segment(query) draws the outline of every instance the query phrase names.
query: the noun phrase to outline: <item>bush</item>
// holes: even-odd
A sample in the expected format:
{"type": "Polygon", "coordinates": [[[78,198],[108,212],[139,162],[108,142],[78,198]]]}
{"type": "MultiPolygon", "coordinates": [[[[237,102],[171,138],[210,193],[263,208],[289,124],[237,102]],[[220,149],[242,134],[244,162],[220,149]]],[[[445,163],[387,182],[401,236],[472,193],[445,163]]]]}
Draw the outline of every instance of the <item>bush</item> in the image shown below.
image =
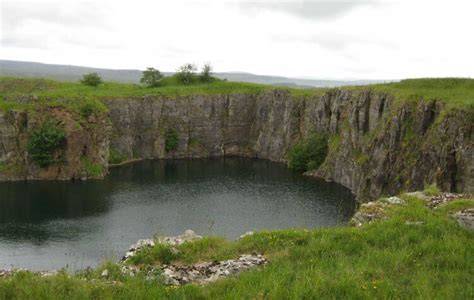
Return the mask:
{"type": "Polygon", "coordinates": [[[323,135],[313,134],[309,136],[309,137],[295,145],[289,152],[288,159],[289,157],[289,167],[296,170],[301,171],[305,171],[317,169],[324,161],[328,152],[328,144],[327,137],[323,135]]]}
{"type": "Polygon", "coordinates": [[[103,82],[101,78],[96,72],[92,73],[84,74],[80,82],[85,85],[92,86],[96,87],[97,86],[103,82]]]}
{"type": "Polygon", "coordinates": [[[53,155],[55,150],[61,147],[66,140],[66,136],[63,128],[58,125],[58,124],[51,120],[46,120],[48,121],[43,122],[39,128],[33,130],[30,134],[28,142],[27,147],[29,154],[33,161],[41,167],[46,167],[51,164],[57,162],[53,155]]]}
{"type": "Polygon", "coordinates": [[[150,67],[146,69],[148,70],[142,71],[143,75],[140,81],[140,83],[144,84],[149,87],[156,87],[160,85],[161,80],[164,76],[160,71],[154,68],[150,67]]]}
{"type": "Polygon", "coordinates": [[[86,156],[82,156],[81,158],[81,162],[83,166],[84,171],[85,171],[88,177],[100,177],[104,174],[104,170],[103,166],[97,163],[94,163],[90,158],[86,156]]]}
{"type": "Polygon", "coordinates": [[[108,162],[111,164],[119,164],[127,160],[128,158],[128,156],[124,153],[122,153],[116,150],[112,149],[110,149],[109,153],[109,157],[108,162]]]}
{"type": "Polygon", "coordinates": [[[87,103],[81,107],[80,110],[80,115],[85,119],[89,118],[93,113],[94,113],[95,109],[94,105],[90,103],[87,103]]]}
{"type": "Polygon", "coordinates": [[[176,75],[180,82],[186,85],[190,85],[193,81],[195,76],[195,74],[194,74],[197,69],[195,65],[189,63],[180,67],[177,72],[176,75]]]}
{"type": "Polygon", "coordinates": [[[165,150],[167,151],[171,151],[176,149],[178,145],[178,134],[176,130],[174,129],[168,129],[165,136],[165,150]]]}
{"type": "Polygon", "coordinates": [[[212,79],[211,73],[212,75],[212,66],[209,64],[205,64],[201,72],[200,77],[201,81],[207,83],[207,82],[211,82],[213,78],[212,79]]]}
{"type": "Polygon", "coordinates": [[[438,188],[436,184],[430,184],[432,185],[425,186],[423,193],[428,196],[437,196],[441,194],[441,190],[438,188]]]}

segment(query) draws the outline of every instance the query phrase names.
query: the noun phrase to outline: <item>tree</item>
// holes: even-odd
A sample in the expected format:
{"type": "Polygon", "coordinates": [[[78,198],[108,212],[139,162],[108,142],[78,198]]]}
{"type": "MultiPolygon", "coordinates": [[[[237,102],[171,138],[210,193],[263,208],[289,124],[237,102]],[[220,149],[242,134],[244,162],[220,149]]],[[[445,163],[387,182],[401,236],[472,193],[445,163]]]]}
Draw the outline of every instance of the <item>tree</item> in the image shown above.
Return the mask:
{"type": "Polygon", "coordinates": [[[202,82],[210,82],[212,79],[212,75],[211,77],[212,71],[212,66],[208,63],[203,66],[200,76],[202,82]]]}
{"type": "Polygon", "coordinates": [[[80,82],[85,85],[92,86],[96,87],[97,86],[103,82],[101,78],[97,73],[93,72],[93,73],[84,74],[80,82]]]}
{"type": "Polygon", "coordinates": [[[195,65],[189,63],[184,65],[179,68],[176,74],[177,77],[183,84],[188,85],[192,83],[194,75],[197,69],[195,65]]]}
{"type": "Polygon", "coordinates": [[[143,71],[143,75],[140,81],[140,83],[144,84],[149,87],[156,87],[160,85],[161,80],[164,76],[160,71],[152,67],[148,67],[147,70],[143,71]]]}

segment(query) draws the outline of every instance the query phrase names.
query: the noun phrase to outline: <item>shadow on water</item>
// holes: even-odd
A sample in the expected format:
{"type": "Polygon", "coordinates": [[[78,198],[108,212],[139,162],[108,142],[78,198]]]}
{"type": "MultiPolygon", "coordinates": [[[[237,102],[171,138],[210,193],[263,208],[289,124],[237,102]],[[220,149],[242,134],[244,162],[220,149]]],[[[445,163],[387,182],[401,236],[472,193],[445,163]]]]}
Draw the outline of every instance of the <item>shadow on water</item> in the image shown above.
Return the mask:
{"type": "Polygon", "coordinates": [[[178,234],[189,228],[201,234],[213,234],[233,239],[248,230],[287,228],[312,228],[332,226],[348,221],[354,210],[355,202],[351,192],[340,185],[313,178],[305,177],[288,169],[282,165],[262,160],[235,158],[217,159],[144,161],[113,168],[105,180],[57,182],[49,181],[0,183],[0,268],[11,265],[36,269],[58,268],[76,263],[81,267],[96,264],[106,256],[118,257],[123,254],[129,244],[140,238],[147,238],[158,232],[167,235],[178,234]]]}

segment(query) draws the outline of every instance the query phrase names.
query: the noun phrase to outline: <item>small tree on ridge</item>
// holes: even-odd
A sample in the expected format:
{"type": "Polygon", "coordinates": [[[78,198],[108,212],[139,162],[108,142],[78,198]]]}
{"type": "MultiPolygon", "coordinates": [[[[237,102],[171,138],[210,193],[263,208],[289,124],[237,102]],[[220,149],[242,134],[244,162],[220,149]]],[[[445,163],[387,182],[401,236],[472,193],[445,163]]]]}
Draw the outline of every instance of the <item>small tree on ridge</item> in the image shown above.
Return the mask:
{"type": "Polygon", "coordinates": [[[142,73],[143,75],[140,81],[140,83],[144,84],[149,87],[155,87],[160,85],[161,80],[164,76],[160,71],[152,67],[148,67],[147,70],[143,71],[142,73]]]}
{"type": "Polygon", "coordinates": [[[84,74],[80,82],[85,85],[92,86],[96,87],[97,86],[103,82],[100,76],[95,72],[92,73],[84,74]]]}
{"type": "Polygon", "coordinates": [[[186,85],[190,85],[192,83],[193,79],[194,76],[197,69],[195,65],[188,63],[179,68],[176,74],[178,78],[182,83],[186,85]]]}

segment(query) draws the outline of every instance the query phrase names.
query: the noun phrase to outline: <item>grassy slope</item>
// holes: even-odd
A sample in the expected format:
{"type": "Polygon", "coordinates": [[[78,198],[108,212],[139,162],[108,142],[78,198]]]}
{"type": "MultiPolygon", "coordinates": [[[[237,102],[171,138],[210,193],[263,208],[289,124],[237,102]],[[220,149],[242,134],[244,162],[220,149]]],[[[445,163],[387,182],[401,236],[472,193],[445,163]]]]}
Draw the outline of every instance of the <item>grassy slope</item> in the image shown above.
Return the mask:
{"type": "MultiPolygon", "coordinates": [[[[238,93],[257,93],[268,90],[276,89],[277,87],[257,84],[217,81],[207,84],[199,83],[188,86],[179,85],[175,78],[169,77],[164,79],[163,86],[155,88],[149,88],[139,85],[108,82],[98,87],[91,87],[72,82],[64,82],[42,79],[8,78],[2,77],[0,81],[0,108],[6,109],[13,108],[27,108],[32,104],[21,104],[11,101],[4,101],[4,99],[22,95],[37,95],[40,104],[65,105],[70,105],[74,102],[99,99],[105,97],[109,98],[133,96],[154,95],[160,95],[172,98],[180,96],[229,94],[238,93]]],[[[423,98],[428,100],[433,99],[444,101],[451,107],[474,108],[474,79],[461,79],[446,78],[442,79],[422,79],[404,80],[397,83],[381,84],[346,88],[356,90],[371,90],[391,93],[401,100],[406,100],[423,98]]],[[[319,96],[329,89],[295,89],[283,88],[288,90],[295,96],[319,96]]]]}
{"type": "Polygon", "coordinates": [[[73,276],[65,274],[44,278],[25,272],[19,273],[10,279],[0,281],[0,298],[107,298],[111,299],[124,298],[175,298],[200,299],[207,298],[222,299],[261,298],[284,299],[320,298],[342,299],[387,298],[414,299],[473,299],[474,292],[474,232],[461,228],[449,215],[451,211],[474,206],[474,199],[458,200],[436,210],[428,209],[421,200],[405,197],[409,204],[405,206],[393,206],[389,211],[390,218],[359,227],[341,227],[319,230],[293,230],[262,232],[235,242],[226,241],[218,238],[209,238],[181,246],[180,253],[177,257],[163,256],[164,249],[154,249],[137,260],[148,264],[171,259],[188,263],[204,260],[221,259],[252,251],[263,251],[272,262],[266,267],[244,273],[237,277],[224,279],[204,287],[189,285],[182,287],[166,287],[158,281],[147,281],[141,276],[133,278],[120,276],[119,266],[109,263],[96,270],[73,276]],[[115,284],[99,278],[104,267],[108,269],[115,284]],[[406,225],[405,221],[424,221],[425,225],[406,225]]]}

